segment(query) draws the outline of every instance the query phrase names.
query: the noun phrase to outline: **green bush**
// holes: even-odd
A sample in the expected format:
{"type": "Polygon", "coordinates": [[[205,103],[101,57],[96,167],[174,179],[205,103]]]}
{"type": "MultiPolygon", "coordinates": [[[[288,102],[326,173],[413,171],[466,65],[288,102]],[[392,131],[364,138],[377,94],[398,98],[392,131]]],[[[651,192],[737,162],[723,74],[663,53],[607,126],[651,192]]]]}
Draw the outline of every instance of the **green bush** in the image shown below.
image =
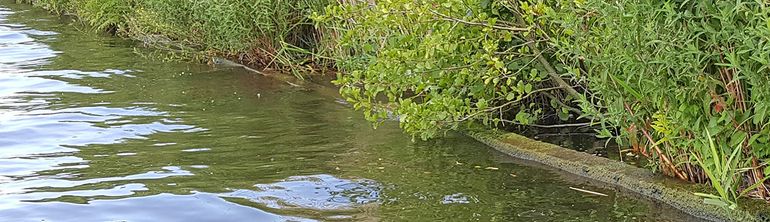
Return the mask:
{"type": "MultiPolygon", "coordinates": [[[[589,88],[606,108],[599,111],[611,125],[624,129],[616,135],[619,140],[641,148],[637,151],[653,159],[654,167],[670,175],[697,182],[707,181],[702,169],[725,162],[715,160],[710,153],[709,140],[713,139],[722,153],[730,153],[736,146],[744,151],[739,154],[739,167],[749,169],[744,186],[748,186],[764,179],[763,169],[770,155],[767,138],[770,134],[768,111],[770,104],[770,76],[768,72],[770,57],[770,18],[765,3],[757,1],[680,1],[666,2],[646,0],[615,2],[589,1],[584,4],[560,9],[566,13],[544,18],[572,32],[563,32],[558,41],[551,41],[563,52],[565,64],[582,57],[589,68],[587,78],[589,88]],[[703,163],[697,164],[696,159],[703,163]]],[[[731,176],[739,180],[743,178],[736,170],[731,176]]],[[[760,194],[766,192],[761,185],[760,194]]]]}
{"type": "Polygon", "coordinates": [[[367,118],[375,122],[390,116],[399,118],[402,127],[408,132],[427,139],[450,129],[455,129],[465,122],[478,120],[488,125],[513,124],[532,124],[549,114],[555,114],[566,120],[576,109],[567,105],[569,96],[580,96],[556,73],[569,72],[561,66],[555,67],[549,63],[549,52],[540,51],[541,40],[524,21],[524,13],[490,1],[458,0],[420,1],[402,0],[351,3],[327,7],[325,15],[315,18],[324,24],[343,31],[339,44],[347,49],[338,56],[338,67],[343,70],[336,81],[341,87],[341,92],[356,108],[364,111],[367,118]]]}
{"type": "Polygon", "coordinates": [[[339,66],[344,72],[337,80],[343,96],[374,122],[396,116],[405,130],[426,139],[455,128],[468,121],[479,121],[491,125],[503,123],[535,125],[555,116],[570,122],[592,121],[601,136],[616,138],[619,143],[632,146],[636,152],[649,158],[651,168],[669,175],[696,182],[728,183],[738,188],[723,188],[733,194],[750,186],[752,195],[765,196],[764,170],[770,155],[768,144],[770,93],[768,69],[770,42],[770,20],[766,3],[758,1],[664,1],[641,0],[609,1],[590,0],[526,1],[498,0],[441,0],[427,1],[394,0],[388,1],[350,3],[328,7],[325,14],[315,19],[341,32],[340,45],[346,49],[338,54],[339,66]],[[706,172],[714,169],[729,169],[719,171],[720,178],[711,178],[706,172]],[[731,161],[719,159],[726,156],[735,156],[731,161]],[[736,155],[713,155],[715,148],[719,153],[736,155]]]}

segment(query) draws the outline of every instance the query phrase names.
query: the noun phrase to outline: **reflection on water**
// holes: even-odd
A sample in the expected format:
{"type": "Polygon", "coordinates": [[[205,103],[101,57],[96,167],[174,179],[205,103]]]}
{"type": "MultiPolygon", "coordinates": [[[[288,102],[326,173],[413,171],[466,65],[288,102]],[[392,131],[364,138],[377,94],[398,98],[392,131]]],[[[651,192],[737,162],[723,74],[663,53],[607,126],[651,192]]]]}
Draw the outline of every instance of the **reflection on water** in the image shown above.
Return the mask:
{"type": "Polygon", "coordinates": [[[330,175],[312,175],[310,176],[292,176],[283,181],[269,184],[259,184],[255,185],[255,190],[240,189],[223,195],[229,197],[237,197],[247,199],[250,201],[262,204],[270,208],[280,209],[287,208],[297,208],[319,210],[350,210],[361,204],[373,203],[377,201],[379,197],[379,187],[375,181],[367,180],[362,180],[354,181],[336,178],[330,175]]]}
{"type": "Polygon", "coordinates": [[[71,222],[94,221],[155,221],[174,222],[197,221],[308,221],[304,219],[288,216],[283,216],[254,210],[249,207],[231,203],[213,194],[200,193],[186,195],[160,194],[151,196],[120,199],[108,199],[89,201],[87,205],[83,204],[75,204],[64,202],[51,202],[44,205],[33,203],[20,203],[16,208],[3,211],[0,217],[4,221],[54,221],[71,222]]]}
{"type": "Polygon", "coordinates": [[[165,63],[139,58],[130,42],[79,30],[77,25],[12,1],[0,0],[0,221],[313,221],[317,220],[370,221],[384,220],[427,221],[643,221],[678,220],[680,215],[656,212],[666,208],[627,197],[613,191],[569,181],[548,170],[523,166],[500,157],[483,145],[458,135],[430,142],[412,142],[392,122],[375,131],[356,113],[318,89],[298,89],[248,72],[181,63],[165,63]],[[608,193],[609,197],[592,196],[570,190],[571,185],[608,193]]]}

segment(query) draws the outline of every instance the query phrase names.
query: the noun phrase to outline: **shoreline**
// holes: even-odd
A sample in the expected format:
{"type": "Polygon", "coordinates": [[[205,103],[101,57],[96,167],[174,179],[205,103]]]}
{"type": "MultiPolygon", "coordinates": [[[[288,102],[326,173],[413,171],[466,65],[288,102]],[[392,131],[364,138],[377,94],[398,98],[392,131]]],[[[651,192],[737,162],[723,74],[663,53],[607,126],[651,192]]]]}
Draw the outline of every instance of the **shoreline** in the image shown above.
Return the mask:
{"type": "MultiPolygon", "coordinates": [[[[648,170],[603,157],[596,156],[566,148],[553,144],[539,141],[511,132],[502,132],[496,129],[480,128],[461,130],[461,133],[494,149],[510,157],[538,164],[576,176],[608,185],[608,186],[632,192],[636,195],[666,205],[691,216],[708,221],[732,221],[749,222],[770,221],[770,211],[766,209],[741,209],[747,205],[741,204],[739,208],[733,210],[713,205],[704,204],[704,198],[694,195],[697,185],[656,174],[648,170]]],[[[311,80],[305,82],[315,85],[314,89],[328,89],[333,88],[311,80]]],[[[234,61],[227,60],[228,63],[239,64],[243,68],[258,74],[263,74],[234,61]]],[[[265,76],[283,81],[291,76],[280,78],[281,74],[265,76]]]]}
{"type": "Polygon", "coordinates": [[[768,221],[766,210],[753,210],[740,208],[733,210],[713,205],[704,204],[702,198],[693,194],[696,185],[677,181],[657,175],[647,170],[602,157],[599,157],[531,139],[517,134],[489,129],[468,129],[463,133],[486,145],[507,155],[515,158],[534,162],[578,176],[593,180],[636,193],[657,202],[662,203],[701,219],[712,221],[768,221]]]}

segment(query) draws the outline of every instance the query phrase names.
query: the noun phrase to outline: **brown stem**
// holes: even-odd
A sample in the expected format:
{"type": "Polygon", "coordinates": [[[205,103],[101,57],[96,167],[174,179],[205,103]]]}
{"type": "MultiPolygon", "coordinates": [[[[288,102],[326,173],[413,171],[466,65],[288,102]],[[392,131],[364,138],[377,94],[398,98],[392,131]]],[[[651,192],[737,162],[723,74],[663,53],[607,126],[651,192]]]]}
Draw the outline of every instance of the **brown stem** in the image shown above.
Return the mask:
{"type": "Polygon", "coordinates": [[[536,44],[530,41],[527,45],[530,49],[537,57],[538,61],[544,66],[551,80],[555,82],[558,85],[564,88],[567,93],[571,95],[575,98],[580,98],[581,94],[576,91],[572,86],[562,79],[560,75],[556,72],[555,68],[551,65],[549,61],[543,57],[541,52],[538,48],[536,44]]]}
{"type": "MultiPolygon", "coordinates": [[[[753,169],[751,172],[753,179],[753,183],[763,182],[764,176],[762,170],[759,166],[759,165],[758,161],[756,157],[752,157],[752,165],[753,169]]],[[[764,200],[767,196],[768,191],[766,185],[762,184],[763,185],[760,185],[756,188],[760,197],[764,200]]]]}
{"type": "MultiPolygon", "coordinates": [[[[687,180],[687,177],[678,170],[677,170],[675,166],[672,162],[660,149],[655,143],[655,141],[651,136],[646,129],[646,125],[645,127],[640,127],[641,130],[643,134],[648,140],[656,153],[660,159],[664,161],[664,166],[668,167],[677,177],[683,180],[687,180]]],[[[624,104],[627,111],[633,116],[634,114],[632,110],[628,104],[626,104],[628,103],[624,104]]]]}
{"type": "MultiPolygon", "coordinates": [[[[725,68],[727,67],[719,69],[720,76],[725,87],[729,95],[735,99],[735,108],[743,113],[747,112],[745,93],[741,79],[735,79],[734,73],[734,68],[725,68]]],[[[749,174],[750,183],[752,184],[762,182],[764,178],[764,175],[756,157],[752,155],[752,169],[749,174]]],[[[744,123],[735,122],[734,118],[734,124],[737,129],[742,130],[747,133],[747,135],[743,142],[743,153],[751,156],[751,150],[748,143],[748,139],[752,136],[751,126],[744,123]]],[[[766,185],[762,184],[757,187],[757,192],[760,197],[764,199],[768,196],[768,189],[766,185]]],[[[719,59],[725,64],[724,52],[719,59]]]]}
{"type": "MultiPolygon", "coordinates": [[[[524,39],[527,40],[526,45],[532,52],[536,57],[539,63],[544,66],[549,75],[550,79],[558,85],[564,88],[567,93],[575,98],[580,98],[581,94],[578,92],[559,75],[556,70],[552,65],[546,58],[542,56],[542,53],[536,44],[537,42],[530,33],[529,36],[523,36],[524,39]]],[[[520,14],[515,17],[516,23],[522,26],[526,24],[520,14]]]]}
{"type": "Polygon", "coordinates": [[[670,160],[659,148],[654,142],[654,140],[650,135],[645,128],[641,129],[644,135],[652,144],[652,146],[657,154],[676,175],[679,179],[687,180],[687,177],[680,172],[670,160]]]}

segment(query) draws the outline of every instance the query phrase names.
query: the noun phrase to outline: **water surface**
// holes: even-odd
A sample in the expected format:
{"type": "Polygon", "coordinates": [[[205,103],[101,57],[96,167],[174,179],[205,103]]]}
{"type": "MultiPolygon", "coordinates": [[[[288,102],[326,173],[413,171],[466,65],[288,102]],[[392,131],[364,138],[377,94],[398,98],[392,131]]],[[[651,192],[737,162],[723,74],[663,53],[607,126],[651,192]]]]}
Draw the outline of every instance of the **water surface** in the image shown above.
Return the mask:
{"type": "Polygon", "coordinates": [[[387,123],[376,130],[326,90],[293,87],[272,79],[235,69],[149,59],[137,54],[134,43],[88,31],[78,24],[8,0],[0,0],[0,221],[318,221],[642,221],[687,220],[666,207],[633,198],[611,189],[593,186],[551,170],[507,158],[466,137],[455,135],[427,142],[414,142],[400,131],[395,123],[387,123]],[[606,197],[576,192],[570,186],[606,193],[606,197]]]}

